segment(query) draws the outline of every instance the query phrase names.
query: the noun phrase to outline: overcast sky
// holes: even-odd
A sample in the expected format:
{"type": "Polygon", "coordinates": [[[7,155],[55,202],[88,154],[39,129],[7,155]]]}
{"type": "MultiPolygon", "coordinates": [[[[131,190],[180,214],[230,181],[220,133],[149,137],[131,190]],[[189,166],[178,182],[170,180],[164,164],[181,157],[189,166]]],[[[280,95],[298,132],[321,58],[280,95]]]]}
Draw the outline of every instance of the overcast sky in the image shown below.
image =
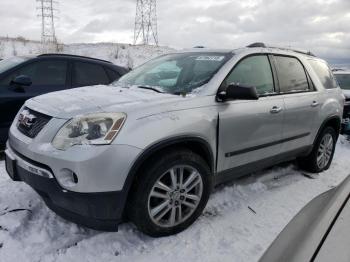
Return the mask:
{"type": "MultiPolygon", "coordinates": [[[[350,58],[350,0],[246,0],[242,1],[236,0],[158,0],[157,6],[158,20],[158,29],[160,45],[166,45],[179,48],[200,45],[211,47],[236,48],[253,42],[260,41],[275,45],[291,46],[310,50],[323,57],[332,58],[350,58]]],[[[56,0],[60,3],[57,23],[57,36],[60,41],[65,43],[80,42],[106,42],[110,41],[128,43],[132,44],[136,4],[136,0],[56,0]]],[[[30,39],[40,39],[40,20],[37,16],[36,0],[0,0],[0,36],[16,36],[20,35],[30,39]]]]}

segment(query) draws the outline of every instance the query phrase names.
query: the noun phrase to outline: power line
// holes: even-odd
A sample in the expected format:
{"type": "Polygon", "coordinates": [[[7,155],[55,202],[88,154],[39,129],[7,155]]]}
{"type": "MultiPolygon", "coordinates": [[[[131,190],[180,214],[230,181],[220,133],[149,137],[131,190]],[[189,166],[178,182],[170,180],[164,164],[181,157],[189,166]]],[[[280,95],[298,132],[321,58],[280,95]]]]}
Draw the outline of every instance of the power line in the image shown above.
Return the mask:
{"type": "Polygon", "coordinates": [[[39,13],[38,16],[42,19],[42,23],[41,43],[42,43],[43,52],[48,52],[57,51],[57,41],[55,29],[55,19],[58,17],[54,14],[58,12],[57,5],[58,7],[58,2],[53,0],[35,0],[39,3],[37,9],[39,13]]]}
{"type": "Polygon", "coordinates": [[[135,27],[134,30],[134,43],[135,45],[139,43],[146,45],[153,43],[153,44],[158,45],[157,17],[156,6],[156,0],[137,0],[136,7],[135,27]]]}

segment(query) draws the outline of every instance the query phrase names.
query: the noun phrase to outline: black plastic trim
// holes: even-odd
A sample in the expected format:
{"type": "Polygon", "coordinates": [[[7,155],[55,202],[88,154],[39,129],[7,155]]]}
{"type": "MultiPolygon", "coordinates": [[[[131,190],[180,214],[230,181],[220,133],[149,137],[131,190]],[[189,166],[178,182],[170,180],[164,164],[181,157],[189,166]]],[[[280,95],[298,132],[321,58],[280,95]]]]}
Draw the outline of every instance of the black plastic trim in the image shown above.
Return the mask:
{"type": "Polygon", "coordinates": [[[273,166],[283,162],[289,161],[294,159],[300,156],[304,155],[312,149],[312,145],[308,146],[302,147],[301,148],[270,157],[251,163],[246,164],[226,170],[221,171],[216,174],[214,178],[215,184],[216,185],[231,181],[242,176],[273,166]]]}
{"type": "Polygon", "coordinates": [[[257,150],[272,146],[286,142],[287,142],[305,137],[311,134],[309,133],[304,133],[299,135],[283,139],[268,143],[256,146],[243,149],[226,153],[225,152],[225,157],[231,157],[237,155],[246,153],[257,150]]]}
{"type": "Polygon", "coordinates": [[[341,119],[340,117],[335,115],[336,116],[331,116],[327,118],[326,118],[319,129],[317,134],[316,136],[313,145],[317,140],[317,139],[321,133],[323,129],[324,129],[328,122],[334,119],[338,120],[340,125],[339,126],[339,130],[335,130],[338,136],[339,136],[339,135],[341,131],[341,119]]]}
{"type": "Polygon", "coordinates": [[[118,231],[118,224],[123,221],[122,215],[123,213],[124,204],[122,200],[123,191],[107,192],[79,193],[65,190],[61,188],[55,178],[47,178],[39,176],[24,169],[17,165],[15,165],[15,172],[16,181],[23,181],[34,189],[42,198],[49,208],[65,219],[96,230],[111,231],[118,231]]]}

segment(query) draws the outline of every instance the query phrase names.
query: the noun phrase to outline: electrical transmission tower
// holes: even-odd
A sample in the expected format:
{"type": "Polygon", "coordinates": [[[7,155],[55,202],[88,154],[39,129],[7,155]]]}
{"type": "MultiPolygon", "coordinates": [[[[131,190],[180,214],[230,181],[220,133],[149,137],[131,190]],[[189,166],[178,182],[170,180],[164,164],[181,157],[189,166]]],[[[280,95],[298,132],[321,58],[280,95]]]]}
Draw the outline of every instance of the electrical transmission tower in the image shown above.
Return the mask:
{"type": "Polygon", "coordinates": [[[41,18],[42,22],[42,28],[41,41],[44,54],[46,52],[53,52],[57,51],[58,47],[57,38],[56,39],[55,28],[55,18],[56,20],[55,12],[58,12],[57,8],[58,2],[53,0],[36,0],[38,3],[37,11],[38,9],[39,15],[37,15],[41,18]]]}
{"type": "Polygon", "coordinates": [[[146,45],[153,43],[153,44],[158,45],[157,19],[156,6],[156,0],[137,0],[136,9],[135,25],[134,32],[134,43],[135,45],[139,43],[146,45]]]}

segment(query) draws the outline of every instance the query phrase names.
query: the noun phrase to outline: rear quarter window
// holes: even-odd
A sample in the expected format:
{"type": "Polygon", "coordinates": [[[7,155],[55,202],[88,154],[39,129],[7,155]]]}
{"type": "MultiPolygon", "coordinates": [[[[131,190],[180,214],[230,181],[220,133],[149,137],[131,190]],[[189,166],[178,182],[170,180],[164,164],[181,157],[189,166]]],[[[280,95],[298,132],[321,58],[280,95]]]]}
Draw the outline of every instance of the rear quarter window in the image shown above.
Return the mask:
{"type": "Polygon", "coordinates": [[[326,89],[330,89],[337,88],[337,86],[338,86],[334,76],[329,67],[325,62],[318,60],[316,60],[312,59],[314,60],[309,60],[309,63],[317,75],[319,79],[323,85],[326,89]]]}
{"type": "Polygon", "coordinates": [[[73,85],[74,87],[78,87],[103,84],[108,84],[111,82],[108,77],[106,72],[102,66],[100,65],[87,62],[74,62],[73,77],[73,85]]]}

